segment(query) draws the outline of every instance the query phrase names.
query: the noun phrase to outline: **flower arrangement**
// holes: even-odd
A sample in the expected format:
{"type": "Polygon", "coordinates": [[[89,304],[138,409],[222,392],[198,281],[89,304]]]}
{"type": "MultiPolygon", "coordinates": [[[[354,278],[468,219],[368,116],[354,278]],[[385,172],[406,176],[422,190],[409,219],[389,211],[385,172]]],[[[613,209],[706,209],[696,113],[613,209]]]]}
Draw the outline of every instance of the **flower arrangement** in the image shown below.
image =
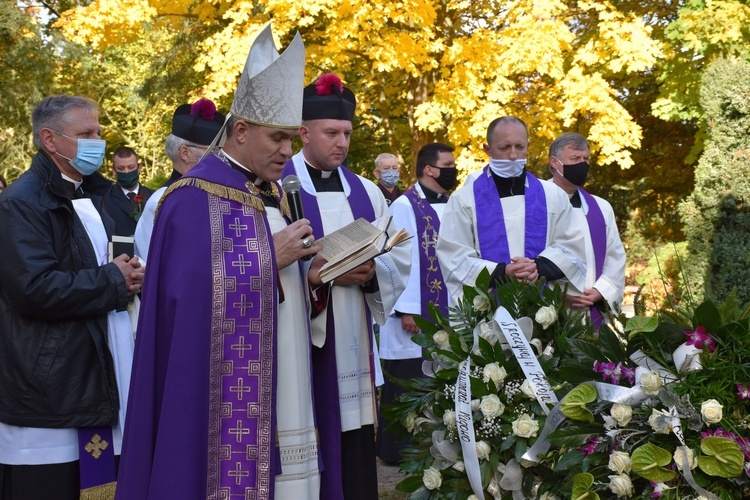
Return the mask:
{"type": "Polygon", "coordinates": [[[709,300],[686,314],[662,314],[657,317],[636,316],[627,321],[619,336],[607,328],[598,337],[573,339],[556,375],[579,385],[568,392],[559,405],[566,418],[547,439],[560,449],[551,451],[544,459],[556,470],[569,472],[562,484],[572,483],[573,498],[604,498],[718,499],[736,499],[750,496],[750,357],[750,319],[737,308],[725,305],[720,309],[709,300]]]}
{"type": "Polygon", "coordinates": [[[464,287],[463,297],[447,319],[436,308],[431,308],[432,321],[416,318],[422,332],[412,338],[425,349],[425,377],[401,382],[406,390],[392,407],[383,410],[393,422],[391,428],[398,426],[411,435],[413,445],[403,450],[401,467],[410,475],[396,487],[414,499],[439,498],[510,498],[513,494],[528,497],[544,493],[539,487],[545,483],[554,484],[568,472],[559,472],[535,459],[533,450],[556,399],[546,378],[555,373],[571,339],[592,331],[589,322],[565,306],[565,290],[558,285],[551,287],[541,282],[532,284],[510,281],[491,290],[489,273],[482,272],[475,287],[464,287]],[[511,321],[495,322],[498,306],[504,306],[511,321]],[[531,365],[535,365],[531,377],[526,373],[531,365]]]}
{"type": "Polygon", "coordinates": [[[475,287],[465,287],[463,298],[446,319],[433,307],[430,320],[416,319],[423,332],[413,338],[425,348],[425,377],[401,382],[406,391],[390,409],[384,410],[394,424],[410,434],[413,445],[403,450],[401,467],[409,475],[396,487],[414,499],[563,498],[595,500],[599,498],[732,499],[750,497],[750,331],[750,309],[742,311],[731,300],[719,306],[709,301],[682,312],[660,311],[657,316],[613,317],[595,333],[588,321],[567,309],[561,287],[510,281],[491,290],[489,275],[482,273],[475,287]],[[527,347],[519,347],[505,329],[509,323],[523,332],[527,347]],[[535,357],[540,377],[524,370],[535,357]],[[515,320],[506,324],[498,310],[502,305],[515,320]],[[534,353],[524,358],[524,348],[534,353]]]}

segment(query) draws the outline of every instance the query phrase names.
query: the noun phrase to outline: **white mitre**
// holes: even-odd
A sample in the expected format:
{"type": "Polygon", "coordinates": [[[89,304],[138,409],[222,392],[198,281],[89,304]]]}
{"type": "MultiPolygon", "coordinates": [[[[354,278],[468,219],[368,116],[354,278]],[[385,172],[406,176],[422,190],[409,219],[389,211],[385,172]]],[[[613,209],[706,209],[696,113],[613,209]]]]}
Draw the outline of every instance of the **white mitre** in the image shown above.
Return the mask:
{"type": "Polygon", "coordinates": [[[269,22],[263,29],[254,41],[249,53],[230,111],[232,115],[247,122],[265,126],[280,128],[299,128],[301,124],[305,65],[305,49],[299,31],[281,56],[276,49],[269,22]]]}
{"type": "Polygon", "coordinates": [[[209,148],[210,152],[217,146],[223,146],[226,136],[225,131],[228,119],[232,116],[249,123],[270,127],[296,129],[301,127],[303,99],[305,63],[305,49],[299,31],[282,55],[277,51],[269,22],[261,31],[253,42],[230,109],[224,124],[209,148]]]}

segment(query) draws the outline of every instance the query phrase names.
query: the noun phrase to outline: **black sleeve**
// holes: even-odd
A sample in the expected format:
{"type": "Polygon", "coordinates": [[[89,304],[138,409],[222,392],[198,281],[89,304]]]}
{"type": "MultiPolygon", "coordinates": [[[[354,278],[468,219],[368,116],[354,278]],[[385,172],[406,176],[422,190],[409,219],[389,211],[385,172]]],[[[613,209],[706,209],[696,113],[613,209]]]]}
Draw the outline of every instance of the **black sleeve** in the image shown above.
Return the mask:
{"type": "Polygon", "coordinates": [[[548,281],[552,281],[560,279],[565,276],[558,266],[548,259],[543,257],[537,257],[535,260],[537,267],[537,271],[540,277],[544,277],[548,281]]]}
{"type": "Polygon", "coordinates": [[[491,279],[490,284],[494,286],[494,285],[498,285],[503,283],[506,279],[505,273],[506,265],[505,263],[499,263],[493,271],[491,275],[491,279]]]}

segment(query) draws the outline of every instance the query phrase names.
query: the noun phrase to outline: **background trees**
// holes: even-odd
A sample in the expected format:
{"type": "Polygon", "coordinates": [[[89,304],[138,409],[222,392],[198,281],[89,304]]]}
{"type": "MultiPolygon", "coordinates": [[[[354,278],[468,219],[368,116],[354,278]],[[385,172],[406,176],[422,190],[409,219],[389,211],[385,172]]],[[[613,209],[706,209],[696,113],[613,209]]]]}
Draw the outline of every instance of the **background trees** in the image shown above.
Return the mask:
{"type": "Polygon", "coordinates": [[[750,36],[750,9],[746,1],[656,0],[382,0],[237,1],[207,0],[45,0],[44,7],[8,0],[0,5],[0,39],[11,74],[0,77],[15,96],[0,105],[0,132],[6,140],[0,144],[6,158],[0,169],[13,179],[27,166],[30,151],[28,112],[43,94],[78,91],[100,101],[110,150],[124,143],[135,147],[145,159],[148,177],[157,185],[170,168],[162,150],[174,106],[205,96],[213,99],[226,111],[254,35],[271,19],[281,47],[286,46],[299,29],[307,46],[307,81],[326,71],[338,72],[358,96],[358,115],[348,165],[368,175],[375,155],[386,150],[402,157],[410,178],[412,159],[421,145],[437,139],[455,146],[462,175],[486,163],[482,148],[486,125],[498,115],[513,114],[529,123],[532,141],[528,164],[536,173],[546,177],[546,149],[553,138],[564,131],[579,131],[591,140],[595,172],[589,189],[611,200],[626,240],[633,277],[645,275],[651,257],[685,236],[676,205],[693,189],[693,168],[708,134],[698,96],[699,83],[711,61],[728,55],[743,59],[750,36]]]}

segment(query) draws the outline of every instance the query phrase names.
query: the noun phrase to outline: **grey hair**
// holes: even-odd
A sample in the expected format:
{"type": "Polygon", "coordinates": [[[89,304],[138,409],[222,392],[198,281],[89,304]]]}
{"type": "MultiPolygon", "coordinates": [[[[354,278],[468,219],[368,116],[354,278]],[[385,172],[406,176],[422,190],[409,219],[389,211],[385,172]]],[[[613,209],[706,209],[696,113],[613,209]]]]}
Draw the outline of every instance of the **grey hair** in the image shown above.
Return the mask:
{"type": "Polygon", "coordinates": [[[186,140],[177,136],[173,134],[169,134],[165,142],[165,151],[168,157],[174,162],[177,160],[180,148],[184,145],[192,144],[191,141],[186,140]]]}
{"type": "Polygon", "coordinates": [[[375,169],[379,169],[381,161],[383,160],[390,159],[396,159],[398,158],[394,155],[389,153],[380,153],[376,158],[374,164],[375,162],[375,169]]]}
{"type": "Polygon", "coordinates": [[[34,145],[41,150],[43,149],[43,144],[40,137],[41,130],[45,128],[58,132],[62,131],[70,122],[70,118],[68,114],[69,109],[78,108],[88,110],[98,119],[98,105],[95,101],[83,96],[57,95],[44,98],[36,107],[32,113],[33,139],[34,145]]]}
{"type": "Polygon", "coordinates": [[[550,146],[549,152],[549,156],[553,156],[559,159],[560,153],[568,146],[575,150],[584,151],[584,150],[589,151],[590,147],[585,137],[577,133],[569,132],[561,135],[554,140],[550,146]]]}

